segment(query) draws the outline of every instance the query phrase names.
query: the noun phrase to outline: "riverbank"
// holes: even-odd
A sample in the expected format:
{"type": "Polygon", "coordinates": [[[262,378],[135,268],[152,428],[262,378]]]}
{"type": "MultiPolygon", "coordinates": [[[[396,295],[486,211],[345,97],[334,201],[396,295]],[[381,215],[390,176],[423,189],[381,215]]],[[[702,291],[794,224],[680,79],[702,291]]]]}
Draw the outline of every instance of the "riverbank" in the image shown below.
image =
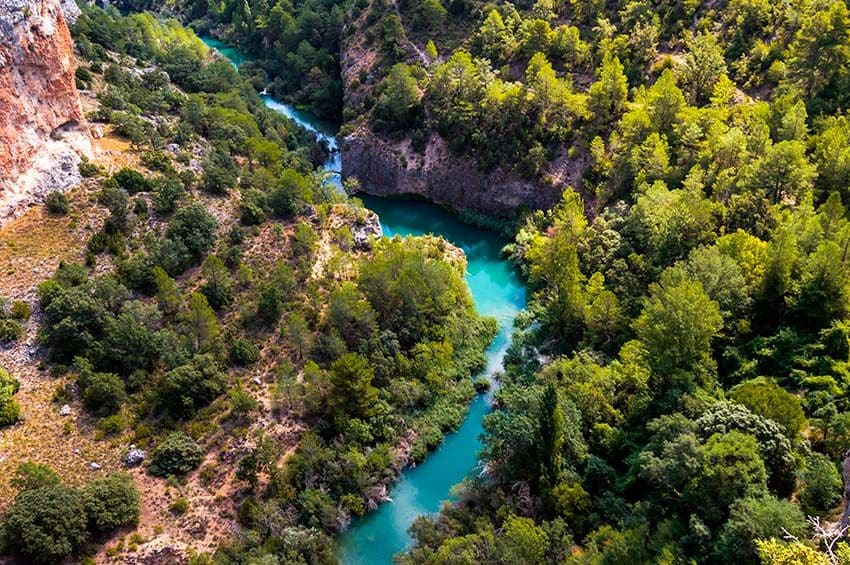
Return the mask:
{"type": "MultiPolygon", "coordinates": [[[[483,417],[490,411],[487,395],[478,395],[471,403],[466,417],[458,430],[446,436],[441,445],[416,467],[403,471],[388,493],[389,502],[362,518],[353,521],[349,528],[338,540],[338,558],[345,564],[390,564],[394,554],[409,547],[412,541],[407,531],[416,516],[437,512],[442,503],[451,497],[451,488],[475,471],[478,464],[479,438],[483,431],[483,417]]],[[[501,250],[507,241],[498,235],[466,224],[456,215],[434,204],[418,200],[389,199],[360,194],[365,206],[378,214],[384,236],[412,236],[430,234],[439,235],[463,250],[467,257],[466,279],[478,312],[482,315],[495,317],[500,330],[487,351],[487,367],[482,373],[492,379],[502,368],[502,361],[509,345],[514,319],[526,302],[525,288],[513,266],[502,257],[501,250]]],[[[282,113],[309,131],[313,132],[332,149],[337,148],[336,130],[306,114],[265,94],[263,98],[268,107],[282,113]]],[[[202,37],[203,41],[236,64],[246,60],[239,52],[211,38],[202,37]]],[[[326,170],[336,173],[342,169],[342,154],[333,150],[324,166],[326,170]]]]}

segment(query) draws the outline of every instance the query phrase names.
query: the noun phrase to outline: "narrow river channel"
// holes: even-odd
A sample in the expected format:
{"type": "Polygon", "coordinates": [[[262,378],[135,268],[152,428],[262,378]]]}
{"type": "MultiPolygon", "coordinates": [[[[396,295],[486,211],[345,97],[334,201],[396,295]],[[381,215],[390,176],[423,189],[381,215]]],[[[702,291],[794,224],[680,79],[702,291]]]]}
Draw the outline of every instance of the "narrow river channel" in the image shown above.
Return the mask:
{"type": "MultiPolygon", "coordinates": [[[[407,530],[417,515],[437,513],[443,501],[450,500],[450,488],[472,473],[479,472],[477,454],[481,446],[482,421],[489,408],[489,398],[482,394],[471,403],[469,414],[458,431],[446,437],[442,445],[417,467],[405,470],[388,493],[392,502],[384,503],[375,511],[352,522],[351,527],[338,538],[338,559],[345,564],[382,565],[392,563],[392,555],[408,548],[412,541],[407,530]]],[[[514,268],[499,254],[505,241],[494,233],[473,228],[438,206],[421,201],[395,200],[360,195],[367,207],[378,214],[384,235],[421,235],[429,233],[441,236],[464,250],[468,261],[467,279],[478,312],[498,319],[500,330],[487,352],[488,357],[487,376],[501,370],[516,315],[526,304],[525,288],[514,268]]],[[[325,142],[332,151],[324,167],[335,174],[342,169],[335,128],[264,94],[264,101],[268,107],[281,112],[325,142]]],[[[247,59],[242,53],[211,38],[202,37],[203,41],[237,66],[247,59]]]]}

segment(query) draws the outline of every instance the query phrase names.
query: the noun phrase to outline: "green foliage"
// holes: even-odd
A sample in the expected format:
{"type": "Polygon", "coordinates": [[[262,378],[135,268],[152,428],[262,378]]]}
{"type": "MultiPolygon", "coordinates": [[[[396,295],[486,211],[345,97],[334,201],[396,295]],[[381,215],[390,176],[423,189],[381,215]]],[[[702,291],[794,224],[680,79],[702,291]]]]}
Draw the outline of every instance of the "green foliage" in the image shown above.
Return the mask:
{"type": "Polygon", "coordinates": [[[198,466],[202,460],[203,450],[193,439],[180,432],[173,432],[161,440],[152,451],[148,471],[151,475],[163,477],[184,475],[198,466]]]}
{"type": "Polygon", "coordinates": [[[134,524],[138,521],[140,512],[140,496],[133,480],[130,476],[124,473],[115,473],[93,481],[82,488],[83,505],[88,518],[90,531],[94,533],[103,533],[110,532],[118,528],[134,524]]]}
{"type": "Polygon", "coordinates": [[[66,215],[69,211],[70,207],[70,203],[67,197],[64,193],[57,191],[51,191],[45,198],[45,204],[48,212],[53,215],[60,216],[66,215]]]}
{"type": "Polygon", "coordinates": [[[57,486],[61,484],[61,478],[52,468],[47,465],[37,463],[30,461],[26,461],[19,464],[11,481],[11,485],[20,492],[49,487],[57,486]]]}
{"type": "Polygon", "coordinates": [[[178,418],[190,418],[196,409],[206,405],[224,392],[225,378],[216,359],[211,354],[200,354],[194,356],[191,362],[174,368],[163,375],[157,391],[160,407],[171,416],[178,418]]]}
{"type": "Polygon", "coordinates": [[[31,309],[30,305],[26,302],[21,300],[17,300],[12,302],[10,309],[10,315],[13,319],[21,321],[25,321],[29,319],[31,315],[31,309]]]}
{"type": "Polygon", "coordinates": [[[18,496],[6,515],[3,525],[3,538],[8,547],[37,563],[56,563],[76,553],[82,546],[88,536],[86,515],[83,496],[79,491],[59,485],[53,485],[25,491],[18,496]]]}
{"type": "Polygon", "coordinates": [[[378,391],[372,384],[374,376],[374,371],[369,365],[367,360],[358,354],[348,353],[336,360],[331,368],[331,380],[332,390],[331,394],[332,408],[338,415],[367,419],[374,414],[378,391]]]}
{"type": "Polygon", "coordinates": [[[749,408],[752,412],[773,420],[780,424],[788,437],[793,438],[801,431],[806,422],[805,416],[799,399],[768,380],[763,378],[744,382],[732,389],[731,398],[749,408]]]}
{"type": "Polygon", "coordinates": [[[86,378],[85,387],[83,391],[83,401],[87,409],[101,416],[106,416],[117,413],[127,397],[123,381],[117,375],[109,373],[94,373],[86,378]]]}
{"type": "Polygon", "coordinates": [[[0,427],[7,426],[15,423],[20,419],[21,413],[20,407],[13,397],[20,387],[19,381],[13,377],[4,369],[0,367],[0,427]]]}
{"type": "Polygon", "coordinates": [[[799,538],[804,537],[806,530],[805,518],[799,508],[790,502],[767,496],[757,498],[743,498],[732,505],[730,518],[724,525],[714,549],[719,560],[728,563],[757,563],[757,552],[756,541],[760,539],[779,538],[785,534],[799,538]]]}
{"type": "Polygon", "coordinates": [[[125,167],[120,170],[111,177],[119,188],[124,190],[131,195],[139,192],[146,192],[151,190],[151,182],[143,175],[135,170],[125,167]]]}
{"type": "Polygon", "coordinates": [[[166,232],[166,237],[178,244],[182,244],[188,252],[193,262],[197,263],[203,258],[214,243],[217,224],[216,220],[199,204],[193,204],[177,211],[168,225],[166,232]]]}
{"type": "Polygon", "coordinates": [[[799,497],[802,509],[808,514],[821,515],[829,511],[839,503],[843,489],[843,481],[837,469],[827,456],[816,453],[807,460],[805,468],[800,476],[801,486],[799,492],[799,497]]]}
{"type": "MultiPolygon", "coordinates": [[[[416,80],[412,75],[409,67],[402,62],[393,66],[389,74],[382,83],[381,92],[374,109],[375,122],[374,126],[376,130],[404,130],[416,127],[421,118],[422,110],[420,102],[420,95],[416,80]]],[[[441,7],[438,0],[431,0],[441,7]]]]}
{"type": "Polygon", "coordinates": [[[0,343],[8,343],[16,341],[22,337],[23,333],[23,328],[20,322],[16,319],[0,318],[0,343]]]}
{"type": "Polygon", "coordinates": [[[660,387],[659,391],[674,390],[691,390],[696,383],[692,381],[694,374],[699,379],[705,379],[712,371],[710,352],[711,340],[723,325],[718,305],[706,295],[701,283],[685,279],[676,281],[672,273],[668,276],[662,275],[660,282],[650,285],[650,294],[639,317],[632,323],[638,338],[647,349],[648,359],[656,374],[665,380],[658,383],[660,387]]]}
{"type": "Polygon", "coordinates": [[[230,274],[221,259],[215,255],[209,255],[202,264],[201,271],[207,282],[201,288],[201,292],[205,295],[210,306],[215,310],[219,310],[225,306],[229,305],[233,299],[233,283],[230,274]]]}
{"type": "Polygon", "coordinates": [[[251,365],[259,360],[260,354],[256,346],[249,339],[240,337],[235,339],[231,343],[229,353],[229,357],[231,364],[244,367],[251,365]]]}

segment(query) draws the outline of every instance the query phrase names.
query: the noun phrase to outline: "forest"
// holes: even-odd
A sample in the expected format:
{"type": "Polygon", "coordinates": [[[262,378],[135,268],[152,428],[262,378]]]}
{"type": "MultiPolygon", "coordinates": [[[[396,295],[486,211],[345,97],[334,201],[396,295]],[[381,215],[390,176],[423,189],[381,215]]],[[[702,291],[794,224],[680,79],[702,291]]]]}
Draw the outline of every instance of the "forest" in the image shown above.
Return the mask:
{"type": "Polygon", "coordinates": [[[457,49],[435,62],[424,77],[396,62],[375,105],[377,120],[399,107],[403,74],[419,122],[395,120],[391,129],[436,128],[458,151],[478,156],[482,163],[516,164],[523,174],[537,174],[562,151],[587,163],[576,186],[566,187],[560,205],[519,218],[514,240],[506,249],[535,294],[518,325],[493,413],[486,417],[482,456],[487,473],[463,484],[459,503],[447,505],[438,518],[419,518],[412,530],[418,545],[398,560],[402,563],[843,563],[849,560],[840,471],[848,446],[848,243],[847,92],[850,22],[844,1],[778,5],[765,2],[730,2],[720,7],[692,4],[555,5],[541,1],[530,7],[506,5],[481,11],[481,23],[457,49]]]}
{"type": "MultiPolygon", "coordinates": [[[[96,91],[99,105],[88,117],[128,141],[139,167],[124,166],[111,174],[93,162],[83,161],[79,171],[97,186],[92,204],[103,209],[103,226],[88,239],[85,264],[64,263],[37,288],[40,323],[38,339],[47,353],[45,363],[52,375],[71,378],[55,387],[54,403],[80,402],[96,425],[96,436],[105,441],[125,441],[148,452],[143,471],[182,493],[192,473],[211,489],[232,478],[238,486],[232,509],[244,531],[220,549],[219,562],[272,558],[326,562],[333,559],[332,535],[379,502],[383,490],[406,464],[420,460],[460,423],[476,390],[471,377],[484,363],[484,351],[495,331],[495,322],[476,313],[464,278],[464,255],[437,237],[380,239],[367,229],[372,214],[332,184],[319,167],[326,150],[292,122],[264,106],[252,83],[175,21],[160,21],[149,13],[129,15],[90,6],[72,28],[81,62],[75,77],[80,88],[96,91]],[[404,451],[396,449],[413,428],[419,431],[404,451]],[[236,454],[236,461],[221,462],[225,450],[236,454]],[[288,426],[298,431],[296,439],[280,432],[288,426]]],[[[50,466],[25,461],[12,483],[18,494],[3,518],[0,550],[36,564],[91,557],[100,541],[140,520],[139,491],[126,474],[111,475],[79,488],[65,484],[50,466]]],[[[0,415],[7,426],[28,415],[14,399],[20,383],[0,370],[0,415]]],[[[13,330],[5,341],[18,340],[26,304],[14,303],[2,320],[13,330]]],[[[55,217],[74,213],[72,199],[56,192],[47,199],[47,212],[55,217]]],[[[167,508],[176,517],[189,511],[190,500],[180,495],[167,508]]],[[[197,555],[196,563],[211,562],[212,556],[197,555]]]]}
{"type": "MultiPolygon", "coordinates": [[[[850,448],[850,117],[850,11],[845,0],[678,2],[407,0],[250,0],[141,2],[131,6],[171,16],[254,56],[237,71],[178,21],[87,6],[74,27],[78,87],[97,89],[99,107],[90,117],[129,140],[141,164],[109,173],[87,162],[80,171],[97,181],[105,222],[89,241],[86,265],[64,264],[39,287],[40,332],[52,373],[73,375],[75,386],[57,389],[57,403],[78,396],[105,436],[126,433],[152,453],[145,473],[177,483],[190,472],[217,473],[204,457],[236,438],[252,440],[235,463],[239,532],[213,554],[193,556],[196,563],[335,563],[333,537],[379,504],[400,470],[425,458],[463,419],[497,323],[476,313],[464,276],[466,260],[439,237],[376,239],[358,247],[352,233],[370,220],[358,200],[334,189],[320,168],[327,151],[289,120],[262,106],[262,88],[342,125],[342,137],[362,127],[383,139],[403,140],[423,155],[434,136],[477,167],[560,188],[561,201],[549,210],[518,209],[512,218],[474,218],[509,235],[504,252],[527,283],[531,300],[518,319],[482,438],[482,471],[464,481],[437,515],[419,517],[410,529],[415,545],[395,558],[398,564],[507,564],[748,563],[767,565],[850,563],[843,466],[850,448]],[[273,418],[300,428],[294,446],[268,434],[248,376],[251,367],[267,369],[273,418]],[[346,45],[365,45],[370,67],[346,79],[346,45]]],[[[52,469],[24,463],[13,481],[19,493],[3,522],[1,548],[40,563],[83,554],[106,533],[138,520],[138,493],[121,473],[81,486],[64,485],[52,469]]],[[[19,420],[18,381],[0,370],[0,426],[19,420]]],[[[18,340],[27,305],[10,304],[0,317],[0,341],[18,340]]],[[[57,193],[46,202],[51,214],[68,214],[69,201],[57,193]]]]}

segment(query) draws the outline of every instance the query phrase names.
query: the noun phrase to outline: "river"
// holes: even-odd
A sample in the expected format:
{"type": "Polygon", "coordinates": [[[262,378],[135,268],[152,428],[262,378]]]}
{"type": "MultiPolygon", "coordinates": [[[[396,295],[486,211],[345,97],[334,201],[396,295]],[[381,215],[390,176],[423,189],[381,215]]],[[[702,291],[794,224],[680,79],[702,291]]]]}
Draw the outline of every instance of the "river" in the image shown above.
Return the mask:
{"type": "MultiPolygon", "coordinates": [[[[443,443],[418,466],[404,471],[388,493],[392,501],[382,504],[376,511],[353,521],[350,527],[337,541],[339,562],[350,565],[382,565],[392,563],[392,555],[410,547],[412,541],[407,530],[417,515],[436,513],[443,502],[451,498],[450,488],[477,471],[483,418],[489,410],[489,395],[480,395],[471,403],[468,415],[457,432],[448,435],[443,443]]],[[[488,364],[484,374],[491,375],[501,370],[516,315],[526,304],[525,287],[514,269],[500,254],[505,241],[496,234],[469,226],[447,211],[435,205],[421,201],[388,199],[360,195],[365,205],[378,214],[384,235],[421,235],[429,233],[441,236],[461,248],[466,253],[468,264],[466,278],[478,311],[482,314],[495,317],[499,323],[499,332],[487,352],[488,364]]],[[[324,167],[335,173],[340,171],[340,158],[335,128],[264,94],[265,105],[286,115],[326,143],[332,151],[324,167]]],[[[211,38],[201,38],[237,66],[246,59],[242,53],[211,38]]]]}

